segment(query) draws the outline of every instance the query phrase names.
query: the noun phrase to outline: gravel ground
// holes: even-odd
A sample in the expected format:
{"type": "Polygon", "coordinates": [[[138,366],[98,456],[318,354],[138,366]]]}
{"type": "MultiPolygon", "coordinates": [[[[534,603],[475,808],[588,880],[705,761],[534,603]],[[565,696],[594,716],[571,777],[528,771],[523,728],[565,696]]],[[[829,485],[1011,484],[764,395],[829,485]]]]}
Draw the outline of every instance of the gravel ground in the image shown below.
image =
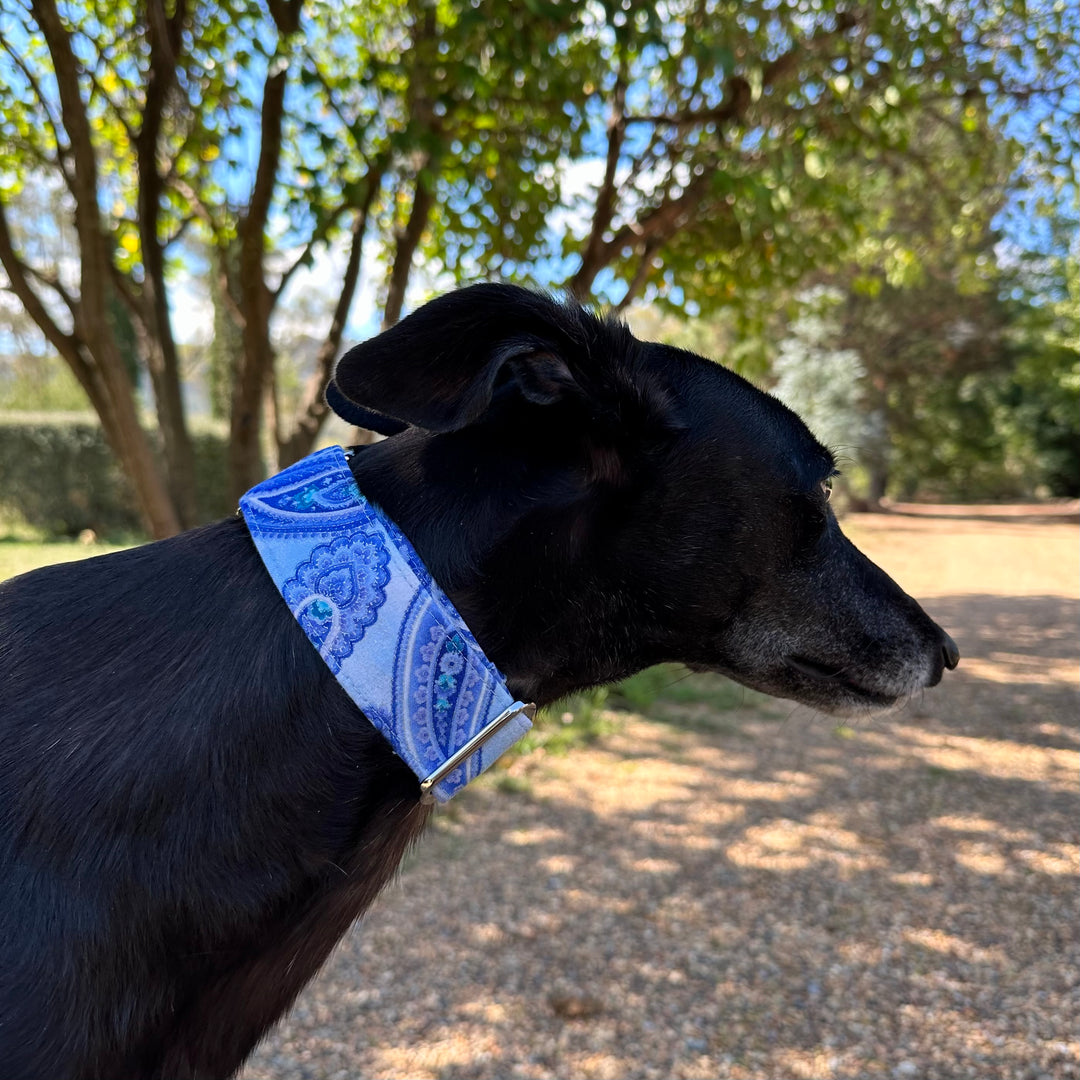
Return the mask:
{"type": "Polygon", "coordinates": [[[442,813],[404,870],[250,1062],[242,1080],[480,1078],[1010,1078],[1080,1078],[1080,954],[1076,878],[1080,855],[1077,625],[1080,620],[1076,524],[892,516],[856,518],[849,529],[955,635],[965,659],[941,687],[896,714],[851,727],[780,703],[750,697],[732,709],[728,689],[709,676],[686,679],[641,715],[612,714],[613,733],[564,757],[535,752],[469,790],[442,813]]]}

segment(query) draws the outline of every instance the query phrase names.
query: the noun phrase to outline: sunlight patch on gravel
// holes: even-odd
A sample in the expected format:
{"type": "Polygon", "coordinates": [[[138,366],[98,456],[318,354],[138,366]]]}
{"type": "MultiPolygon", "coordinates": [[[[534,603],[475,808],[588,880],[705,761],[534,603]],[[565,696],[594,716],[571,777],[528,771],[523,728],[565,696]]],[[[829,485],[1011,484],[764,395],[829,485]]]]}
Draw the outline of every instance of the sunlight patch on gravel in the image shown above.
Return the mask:
{"type": "Polygon", "coordinates": [[[981,948],[962,938],[933,927],[907,928],[903,932],[904,939],[911,943],[939,953],[976,963],[1003,965],[1007,965],[1007,957],[1000,947],[981,948]]]}
{"type": "Polygon", "coordinates": [[[1059,876],[1075,876],[1080,870],[1080,845],[1076,844],[1058,843],[1049,845],[1049,850],[1019,849],[1012,854],[1031,870],[1041,874],[1059,876]]]}
{"type": "Polygon", "coordinates": [[[848,874],[883,866],[881,856],[873,852],[858,834],[835,824],[830,815],[816,814],[807,822],[779,819],[747,829],[742,840],[728,847],[725,854],[735,865],[781,871],[801,870],[820,864],[830,864],[833,873],[848,874]]]}
{"type": "Polygon", "coordinates": [[[976,815],[959,815],[952,814],[935,817],[929,823],[935,827],[960,832],[982,834],[997,841],[1006,841],[1014,843],[1035,839],[1035,835],[1032,830],[1012,828],[992,819],[976,815]]]}
{"type": "Polygon", "coordinates": [[[1017,741],[959,735],[944,735],[905,724],[892,724],[889,731],[862,733],[861,740],[872,744],[892,747],[903,746],[903,757],[918,759],[938,769],[950,771],[970,771],[993,778],[1034,781],[1065,791],[1075,792],[1077,785],[1077,754],[1071,750],[1025,744],[1017,741]]]}
{"type": "Polygon", "coordinates": [[[485,1036],[481,1028],[472,1030],[467,1026],[463,1026],[455,1034],[421,1047],[396,1047],[384,1049],[377,1054],[374,1060],[376,1075],[402,1075],[421,1080],[438,1080],[454,1067],[467,1067],[470,1063],[494,1057],[498,1050],[498,1044],[493,1038],[485,1036]]]}
{"type": "Polygon", "coordinates": [[[1075,687],[1080,679],[1080,664],[1068,659],[1049,660],[997,653],[986,659],[972,657],[964,660],[963,673],[965,678],[976,678],[996,683],[1011,684],[1031,684],[1056,683],[1063,686],[1075,687]]]}
{"type": "Polygon", "coordinates": [[[537,845],[569,839],[562,830],[541,826],[530,829],[520,829],[504,832],[502,838],[505,842],[517,846],[537,845]]]}

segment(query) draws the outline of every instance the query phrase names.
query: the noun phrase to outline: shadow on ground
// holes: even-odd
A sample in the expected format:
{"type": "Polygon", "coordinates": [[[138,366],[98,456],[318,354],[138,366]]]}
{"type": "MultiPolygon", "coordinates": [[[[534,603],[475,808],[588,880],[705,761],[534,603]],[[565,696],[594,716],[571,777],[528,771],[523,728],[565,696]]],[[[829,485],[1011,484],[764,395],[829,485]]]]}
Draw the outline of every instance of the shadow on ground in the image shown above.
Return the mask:
{"type": "Polygon", "coordinates": [[[1080,938],[1075,913],[1080,824],[1077,808],[1077,599],[1056,597],[941,596],[926,606],[956,636],[965,661],[940,687],[895,715],[846,725],[775,703],[717,714],[704,693],[656,703],[654,720],[625,714],[604,742],[559,758],[532,755],[470,793],[446,811],[392,887],[244,1072],[245,1080],[309,1077],[569,1077],[1063,1078],[1080,1076],[1080,938]]]}

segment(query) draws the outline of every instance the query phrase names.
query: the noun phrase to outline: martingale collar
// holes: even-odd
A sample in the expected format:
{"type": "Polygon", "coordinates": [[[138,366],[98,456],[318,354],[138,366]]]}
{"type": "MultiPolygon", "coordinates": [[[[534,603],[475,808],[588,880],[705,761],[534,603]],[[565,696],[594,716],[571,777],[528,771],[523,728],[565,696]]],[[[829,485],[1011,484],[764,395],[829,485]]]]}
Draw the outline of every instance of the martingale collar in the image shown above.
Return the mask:
{"type": "Polygon", "coordinates": [[[314,453],[245,493],[239,507],[260,555],[288,607],[341,686],[419,778],[424,799],[445,802],[490,765],[529,730],[536,706],[516,701],[446,595],[434,581],[408,540],[380,509],[359,492],[342,448],[335,446],[314,453]]]}

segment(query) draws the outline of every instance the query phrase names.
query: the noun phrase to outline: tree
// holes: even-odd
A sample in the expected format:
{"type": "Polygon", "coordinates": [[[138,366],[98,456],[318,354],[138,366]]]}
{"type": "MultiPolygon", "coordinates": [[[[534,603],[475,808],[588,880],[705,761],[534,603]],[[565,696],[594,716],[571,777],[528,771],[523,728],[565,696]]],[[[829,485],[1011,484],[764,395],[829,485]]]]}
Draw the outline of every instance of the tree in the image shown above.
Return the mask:
{"type": "Polygon", "coordinates": [[[835,288],[819,287],[801,294],[798,299],[803,310],[790,326],[788,335],[781,341],[772,365],[773,393],[798,413],[819,440],[841,458],[853,449],[863,458],[869,446],[877,441],[877,418],[865,408],[864,384],[866,371],[858,352],[850,348],[837,347],[838,329],[835,310],[843,303],[844,296],[835,288]]]}
{"type": "MultiPolygon", "coordinates": [[[[152,286],[145,301],[130,294],[119,271],[115,241],[102,220],[101,199],[115,180],[100,160],[95,134],[104,124],[86,87],[87,75],[78,56],[75,38],[52,0],[34,0],[34,33],[23,36],[24,48],[18,51],[12,41],[23,27],[16,21],[15,32],[5,26],[4,49],[19,78],[12,79],[4,98],[3,133],[10,148],[0,161],[5,186],[0,203],[0,257],[10,288],[78,378],[100,417],[107,437],[133,484],[152,534],[167,535],[181,525],[181,518],[158,469],[136,411],[132,384],[119,343],[117,300],[128,303],[147,323],[154,318],[152,286]],[[29,165],[62,179],[71,195],[80,266],[78,294],[73,293],[58,279],[27,263],[15,249],[5,204],[18,192],[29,165]],[[54,85],[44,91],[37,72],[49,72],[54,85]]],[[[163,391],[159,404],[165,430],[172,397],[163,391]]],[[[182,484],[183,462],[178,458],[176,480],[182,484]]],[[[112,27],[122,39],[125,27],[112,27]]]]}
{"type": "Polygon", "coordinates": [[[1007,319],[1004,345],[1009,364],[1007,375],[991,384],[983,393],[990,399],[994,429],[1002,435],[1007,472],[1042,495],[1080,497],[1080,236],[1075,203],[1070,212],[1058,215],[1055,223],[1059,236],[1047,252],[1025,258],[1006,275],[1007,294],[1003,303],[1007,319]]]}
{"type": "Polygon", "coordinates": [[[1071,10],[1010,0],[988,8],[889,0],[868,7],[818,0],[794,6],[763,0],[673,0],[666,4],[485,0],[381,0],[342,7],[325,0],[82,0],[59,9],[55,0],[9,0],[0,29],[0,259],[10,288],[83,384],[134,487],[151,531],[159,536],[192,521],[191,456],[169,300],[170,266],[186,233],[197,234],[211,249],[219,311],[231,321],[239,351],[227,362],[231,486],[237,494],[262,476],[261,436],[268,417],[278,467],[309,450],[327,411],[320,391],[340,347],[365,247],[377,250],[385,271],[384,324],[401,316],[414,264],[422,258],[428,280],[468,281],[484,275],[566,284],[574,294],[624,306],[639,296],[691,315],[728,306],[749,312],[760,296],[848,260],[869,231],[862,181],[885,168],[932,177],[942,170],[914,146],[912,133],[932,130],[951,141],[946,172],[978,181],[995,138],[994,111],[1038,100],[1043,114],[1028,171],[1069,161],[1075,132],[1054,120],[1069,103],[1071,10]],[[276,407],[273,320],[298,270],[335,243],[347,252],[345,276],[311,376],[293,417],[276,407]],[[78,282],[64,281],[37,265],[10,228],[19,188],[45,176],[65,185],[79,247],[78,282]],[[160,469],[140,421],[122,345],[126,334],[152,383],[166,466],[160,469]]]}
{"type": "Polygon", "coordinates": [[[1005,3],[990,7],[889,2],[865,5],[826,2],[792,5],[736,0],[677,0],[660,8],[618,1],[589,7],[579,32],[592,42],[592,62],[577,100],[564,103],[588,133],[584,150],[602,164],[602,174],[579,200],[570,227],[555,238],[571,290],[580,296],[604,295],[621,308],[637,296],[694,314],[740,303],[846,261],[875,220],[864,198],[863,183],[877,176],[917,175],[920,188],[980,189],[987,174],[998,177],[1001,160],[1019,161],[1019,143],[1002,137],[998,116],[1039,102],[1039,137],[1028,140],[1030,175],[1073,174],[1076,145],[1077,12],[1062,5],[1005,3]]]}
{"type": "Polygon", "coordinates": [[[952,242],[931,232],[929,250],[920,247],[901,200],[894,205],[888,249],[871,243],[881,262],[876,274],[869,265],[855,265],[834,276],[831,293],[837,300],[824,317],[812,307],[793,322],[773,366],[779,394],[808,413],[812,428],[818,411],[842,419],[848,430],[825,435],[847,449],[872,504],[888,493],[906,498],[919,494],[966,500],[1053,494],[1070,495],[1080,489],[1080,367],[1077,345],[1078,305],[1075,216],[1060,227],[1047,253],[1020,253],[1013,247],[996,245],[992,229],[965,235],[962,227],[951,230],[952,242]],[[862,374],[854,388],[846,382],[839,357],[847,354],[862,374]],[[857,408],[852,417],[845,401],[857,408]]]}
{"type": "MultiPolygon", "coordinates": [[[[506,52],[517,69],[538,59],[557,20],[510,9],[495,26],[484,10],[439,11],[419,3],[385,3],[360,9],[277,0],[267,3],[153,2],[57,12],[54,0],[35,0],[29,9],[15,8],[2,44],[14,79],[2,100],[3,125],[14,149],[0,161],[8,207],[28,172],[58,174],[76,194],[74,213],[80,225],[81,291],[74,293],[38,272],[2,233],[0,249],[10,285],[72,366],[94,357],[82,381],[92,389],[91,374],[112,377],[111,396],[90,394],[113,444],[122,456],[155,536],[174,530],[190,495],[189,453],[167,297],[167,253],[194,223],[215,251],[216,294],[233,321],[240,343],[229,390],[231,485],[239,493],[262,476],[260,433],[274,366],[271,320],[290,279],[324,245],[341,239],[349,252],[342,288],[307,395],[292,426],[271,408],[279,466],[308,451],[326,413],[321,392],[340,342],[355,289],[365,234],[376,211],[389,261],[386,322],[399,315],[412,260],[432,210],[434,173],[450,178],[483,167],[498,201],[517,217],[526,173],[548,165],[546,191],[556,190],[550,169],[566,141],[535,140],[536,114],[549,104],[529,105],[521,80],[507,76],[506,52]],[[114,292],[138,327],[142,359],[151,373],[175,504],[172,510],[108,336],[105,317],[114,292]],[[53,310],[58,301],[78,315],[67,337],[53,310]],[[514,125],[496,131],[491,113],[511,114],[514,125]]],[[[510,240],[526,245],[550,202],[539,201],[510,240]]]]}

